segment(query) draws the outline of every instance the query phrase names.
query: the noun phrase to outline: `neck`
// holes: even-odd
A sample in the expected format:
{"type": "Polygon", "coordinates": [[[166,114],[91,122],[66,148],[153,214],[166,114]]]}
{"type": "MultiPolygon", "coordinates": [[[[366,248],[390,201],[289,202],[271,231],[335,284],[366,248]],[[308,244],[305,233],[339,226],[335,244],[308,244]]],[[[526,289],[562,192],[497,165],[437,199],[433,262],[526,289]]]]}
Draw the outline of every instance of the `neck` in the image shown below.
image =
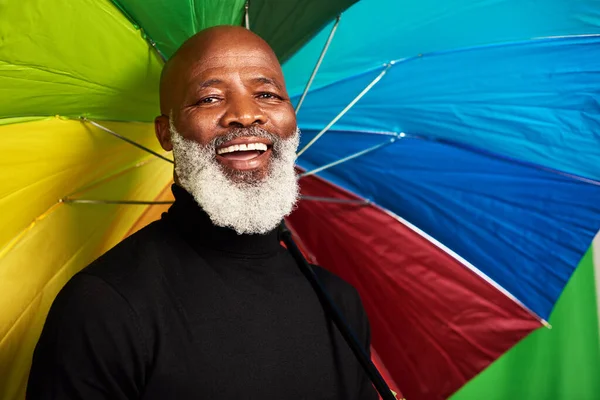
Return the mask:
{"type": "Polygon", "coordinates": [[[172,190],[176,200],[164,218],[172,222],[191,245],[234,254],[251,255],[266,255],[275,253],[281,249],[277,229],[265,234],[238,234],[232,229],[214,225],[207,213],[199,206],[191,195],[178,185],[173,185],[172,190]]]}

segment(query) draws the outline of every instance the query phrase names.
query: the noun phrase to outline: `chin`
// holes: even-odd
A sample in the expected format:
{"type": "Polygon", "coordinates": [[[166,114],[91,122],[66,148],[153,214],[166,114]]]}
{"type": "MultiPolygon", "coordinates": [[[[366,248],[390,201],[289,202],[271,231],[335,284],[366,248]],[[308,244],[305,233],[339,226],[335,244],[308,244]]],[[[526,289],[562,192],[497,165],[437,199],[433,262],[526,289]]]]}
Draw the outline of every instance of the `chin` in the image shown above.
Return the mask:
{"type": "Polygon", "coordinates": [[[250,185],[258,183],[263,182],[268,178],[269,172],[268,168],[264,168],[248,170],[239,170],[223,166],[222,165],[222,167],[226,175],[232,182],[240,184],[250,184],[250,185]]]}

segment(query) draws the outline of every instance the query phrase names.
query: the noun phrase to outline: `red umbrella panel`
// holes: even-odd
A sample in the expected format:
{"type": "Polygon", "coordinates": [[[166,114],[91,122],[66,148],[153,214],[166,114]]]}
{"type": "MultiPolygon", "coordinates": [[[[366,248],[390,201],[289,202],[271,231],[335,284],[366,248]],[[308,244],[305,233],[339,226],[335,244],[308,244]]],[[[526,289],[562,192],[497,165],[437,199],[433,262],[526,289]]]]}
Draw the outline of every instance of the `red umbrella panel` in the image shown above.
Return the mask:
{"type": "Polygon", "coordinates": [[[543,325],[539,319],[509,294],[489,280],[475,268],[427,235],[399,217],[314,175],[301,178],[302,200],[287,222],[303,249],[313,261],[335,273],[357,288],[360,293],[372,327],[372,346],[376,352],[373,358],[403,393],[420,393],[419,398],[430,399],[446,398],[533,330],[543,325]]]}

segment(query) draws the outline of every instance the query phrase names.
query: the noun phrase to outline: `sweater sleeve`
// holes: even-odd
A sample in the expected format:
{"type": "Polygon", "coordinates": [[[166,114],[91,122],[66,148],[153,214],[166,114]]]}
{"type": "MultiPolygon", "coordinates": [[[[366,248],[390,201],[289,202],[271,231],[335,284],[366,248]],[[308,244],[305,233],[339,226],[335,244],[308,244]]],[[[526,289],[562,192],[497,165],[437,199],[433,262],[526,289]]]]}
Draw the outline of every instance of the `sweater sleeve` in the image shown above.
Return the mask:
{"type": "Polygon", "coordinates": [[[98,400],[115,400],[136,399],[140,397],[144,386],[146,348],[138,320],[129,303],[116,290],[103,280],[94,276],[81,273],[70,280],[61,291],[53,303],[34,353],[32,367],[29,378],[26,398],[30,400],[73,399],[98,400]]]}

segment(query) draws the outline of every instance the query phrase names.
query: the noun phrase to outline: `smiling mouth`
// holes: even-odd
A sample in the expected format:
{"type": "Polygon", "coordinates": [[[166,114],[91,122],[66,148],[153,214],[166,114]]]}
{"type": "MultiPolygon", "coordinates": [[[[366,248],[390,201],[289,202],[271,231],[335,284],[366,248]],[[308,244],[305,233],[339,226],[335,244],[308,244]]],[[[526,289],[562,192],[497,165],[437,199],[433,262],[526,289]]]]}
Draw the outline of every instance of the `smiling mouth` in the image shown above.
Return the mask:
{"type": "Polygon", "coordinates": [[[247,161],[252,160],[260,156],[269,150],[271,146],[264,143],[254,142],[255,143],[234,144],[236,145],[225,146],[217,149],[217,155],[231,161],[247,161]]]}

